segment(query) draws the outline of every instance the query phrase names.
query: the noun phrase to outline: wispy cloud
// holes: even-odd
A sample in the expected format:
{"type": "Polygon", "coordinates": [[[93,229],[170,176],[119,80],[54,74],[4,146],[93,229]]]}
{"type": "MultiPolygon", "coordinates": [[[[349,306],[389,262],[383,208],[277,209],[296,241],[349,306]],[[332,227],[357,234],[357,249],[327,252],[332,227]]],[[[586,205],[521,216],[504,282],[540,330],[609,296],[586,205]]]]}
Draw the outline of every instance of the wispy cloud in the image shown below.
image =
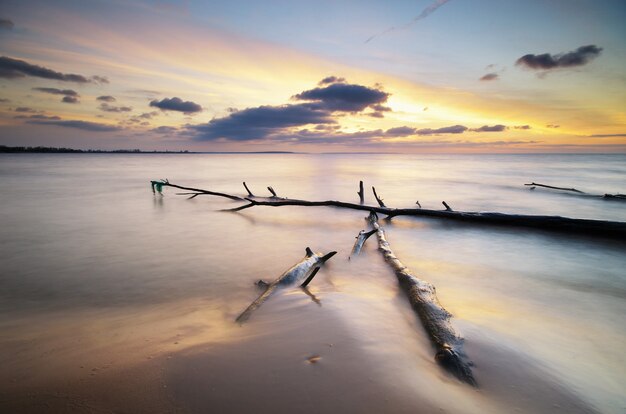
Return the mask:
{"type": "Polygon", "coordinates": [[[61,120],[56,117],[36,118],[32,115],[27,123],[41,125],[48,125],[55,126],[78,129],[93,132],[113,132],[122,130],[122,128],[114,125],[105,124],[78,120],[61,120]]]}
{"type": "Polygon", "coordinates": [[[372,36],[365,41],[365,43],[369,43],[372,40],[378,37],[394,31],[399,30],[405,29],[410,27],[419,21],[427,17],[435,11],[450,0],[436,0],[422,11],[419,15],[414,18],[408,23],[404,25],[395,27],[391,27],[380,33],[372,36]]]}
{"type": "Polygon", "coordinates": [[[478,80],[483,81],[491,81],[499,79],[499,75],[496,73],[487,73],[478,80]]]}
{"type": "Polygon", "coordinates": [[[601,138],[620,137],[626,137],[626,133],[618,133],[616,134],[597,134],[589,135],[589,137],[597,138],[601,138]]]}
{"type": "Polygon", "coordinates": [[[8,30],[13,29],[14,25],[13,21],[12,21],[8,19],[0,18],[0,29],[4,29],[8,30]]]}
{"type": "Polygon", "coordinates": [[[97,108],[100,110],[106,112],[119,113],[124,112],[128,112],[132,111],[133,107],[121,106],[112,106],[105,102],[104,102],[97,108]]]}
{"type": "Polygon", "coordinates": [[[13,79],[29,76],[62,81],[81,83],[88,83],[92,81],[84,76],[76,74],[66,74],[47,68],[37,65],[31,64],[25,61],[3,56],[0,59],[0,78],[13,79]]]}

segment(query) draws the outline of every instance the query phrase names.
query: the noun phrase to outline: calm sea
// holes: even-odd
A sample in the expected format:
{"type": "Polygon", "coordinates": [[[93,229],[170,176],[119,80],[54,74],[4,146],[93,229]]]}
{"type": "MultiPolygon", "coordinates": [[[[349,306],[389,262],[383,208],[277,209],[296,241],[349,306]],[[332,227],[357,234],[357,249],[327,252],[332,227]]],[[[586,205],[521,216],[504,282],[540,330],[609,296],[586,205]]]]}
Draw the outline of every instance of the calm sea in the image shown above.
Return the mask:
{"type": "Polygon", "coordinates": [[[240,204],[226,199],[202,196],[189,200],[167,187],[163,196],[151,194],[149,180],[166,178],[176,184],[244,195],[243,180],[256,195],[269,195],[266,186],[272,186],[280,196],[311,200],[357,201],[358,181],[366,182],[366,203],[375,203],[370,190],[373,185],[388,206],[440,209],[444,199],[454,210],[556,215],[626,222],[626,203],[524,187],[532,181],[600,194],[626,192],[626,155],[174,154],[71,154],[2,154],[0,166],[0,407],[26,412],[41,405],[61,410],[71,403],[80,408],[114,409],[211,412],[431,412],[478,413],[623,412],[626,408],[626,324],[626,242],[513,228],[487,227],[423,218],[398,217],[383,223],[394,252],[415,274],[436,285],[439,300],[454,316],[451,323],[462,334],[480,386],[478,391],[456,381],[434,364],[432,348],[371,238],[360,258],[347,261],[356,234],[367,225],[362,212],[321,207],[256,207],[235,214],[220,211],[240,204]],[[257,310],[243,327],[233,320],[259,293],[255,280],[275,278],[301,259],[307,246],[318,252],[339,251],[309,286],[316,301],[297,288],[280,291],[257,310]]]}

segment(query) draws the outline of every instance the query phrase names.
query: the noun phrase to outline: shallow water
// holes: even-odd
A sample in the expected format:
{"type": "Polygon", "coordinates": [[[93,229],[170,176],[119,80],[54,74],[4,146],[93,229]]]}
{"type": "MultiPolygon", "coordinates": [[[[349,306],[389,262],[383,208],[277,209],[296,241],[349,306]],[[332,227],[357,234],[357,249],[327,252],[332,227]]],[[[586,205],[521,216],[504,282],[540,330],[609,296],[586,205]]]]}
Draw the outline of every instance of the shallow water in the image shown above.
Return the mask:
{"type": "MultiPolygon", "coordinates": [[[[0,407],[22,413],[46,406],[48,411],[107,412],[111,410],[218,412],[416,412],[494,413],[509,412],[621,412],[626,408],[625,385],[626,301],[626,242],[521,229],[486,227],[422,218],[396,218],[383,224],[394,252],[413,272],[436,286],[439,300],[454,316],[452,323],[463,336],[480,388],[476,390],[457,382],[434,364],[432,348],[371,238],[361,257],[347,261],[355,235],[366,226],[363,212],[327,208],[257,207],[238,213],[219,212],[238,203],[205,195],[189,200],[167,187],[164,197],[150,193],[148,180],[164,178],[181,185],[244,195],[243,180],[259,195],[269,194],[264,188],[270,184],[281,196],[304,199],[357,201],[358,180],[375,186],[388,206],[440,208],[443,199],[455,210],[557,215],[626,222],[626,204],[522,186],[532,181],[600,194],[626,192],[626,155],[429,155],[273,154],[71,155],[17,154],[0,156],[0,330],[0,364],[0,407]],[[241,328],[232,321],[260,293],[253,281],[273,279],[301,259],[307,246],[318,252],[339,251],[309,285],[319,304],[298,289],[284,289],[272,297],[241,328]]],[[[374,203],[369,190],[365,202],[374,203]]]]}

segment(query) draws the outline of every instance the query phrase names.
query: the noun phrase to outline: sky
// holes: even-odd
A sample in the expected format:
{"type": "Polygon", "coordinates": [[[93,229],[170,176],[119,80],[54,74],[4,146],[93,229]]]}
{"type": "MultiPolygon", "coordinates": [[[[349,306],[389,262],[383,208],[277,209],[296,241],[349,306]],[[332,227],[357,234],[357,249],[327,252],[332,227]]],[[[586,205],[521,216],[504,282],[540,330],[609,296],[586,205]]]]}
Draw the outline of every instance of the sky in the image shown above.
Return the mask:
{"type": "Polygon", "coordinates": [[[142,150],[453,153],[583,152],[626,153],[626,12],[625,0],[443,0],[243,1],[107,0],[55,1],[1,0],[0,5],[0,145],[67,147],[85,149],[138,149],[142,150]]]}

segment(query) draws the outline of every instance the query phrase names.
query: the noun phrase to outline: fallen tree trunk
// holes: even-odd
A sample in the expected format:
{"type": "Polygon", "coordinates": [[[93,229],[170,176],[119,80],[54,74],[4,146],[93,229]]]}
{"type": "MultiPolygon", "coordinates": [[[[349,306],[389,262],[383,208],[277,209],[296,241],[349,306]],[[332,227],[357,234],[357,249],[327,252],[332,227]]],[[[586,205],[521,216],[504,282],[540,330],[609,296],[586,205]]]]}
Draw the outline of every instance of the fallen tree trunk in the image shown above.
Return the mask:
{"type": "Polygon", "coordinates": [[[419,216],[453,220],[480,224],[534,228],[549,231],[559,231],[573,234],[590,235],[595,235],[622,240],[626,240],[626,222],[585,219],[579,219],[557,216],[510,214],[491,212],[471,212],[440,210],[434,210],[419,208],[395,208],[372,206],[332,200],[322,201],[311,201],[271,197],[263,198],[246,198],[229,194],[180,186],[164,181],[152,182],[153,188],[155,183],[176,188],[193,191],[199,195],[203,194],[228,198],[235,201],[245,201],[249,203],[225,211],[239,211],[256,206],[270,206],[274,207],[285,206],[326,206],[351,209],[369,212],[373,211],[379,214],[383,214],[390,218],[398,216],[419,216]]]}
{"type": "Polygon", "coordinates": [[[371,212],[369,220],[377,234],[379,249],[382,253],[385,260],[393,270],[403,290],[406,294],[413,309],[417,313],[428,336],[436,350],[435,360],[458,379],[474,386],[478,386],[472,374],[470,363],[462,351],[463,339],[456,333],[450,322],[451,315],[439,302],[433,285],[414,276],[406,266],[396,257],[387,240],[384,231],[378,224],[376,214],[371,212]]]}
{"type": "Polygon", "coordinates": [[[447,219],[482,224],[535,228],[550,231],[558,231],[586,235],[593,234],[617,239],[626,240],[626,223],[602,220],[580,219],[556,216],[509,214],[493,212],[470,212],[439,210],[433,210],[418,208],[394,208],[370,206],[331,200],[325,201],[311,201],[287,199],[274,201],[270,200],[264,201],[245,198],[250,203],[227,211],[239,211],[256,206],[327,206],[366,211],[373,211],[379,214],[383,214],[390,218],[398,216],[420,216],[447,219]]]}
{"type": "Polygon", "coordinates": [[[280,287],[301,283],[301,287],[306,287],[317,273],[322,265],[333,256],[337,253],[334,251],[324,255],[320,253],[315,253],[307,246],[305,256],[300,262],[293,266],[272,282],[268,284],[262,284],[267,287],[264,292],[254,301],[236,318],[236,322],[243,323],[250,317],[251,313],[259,307],[280,287]]]}

